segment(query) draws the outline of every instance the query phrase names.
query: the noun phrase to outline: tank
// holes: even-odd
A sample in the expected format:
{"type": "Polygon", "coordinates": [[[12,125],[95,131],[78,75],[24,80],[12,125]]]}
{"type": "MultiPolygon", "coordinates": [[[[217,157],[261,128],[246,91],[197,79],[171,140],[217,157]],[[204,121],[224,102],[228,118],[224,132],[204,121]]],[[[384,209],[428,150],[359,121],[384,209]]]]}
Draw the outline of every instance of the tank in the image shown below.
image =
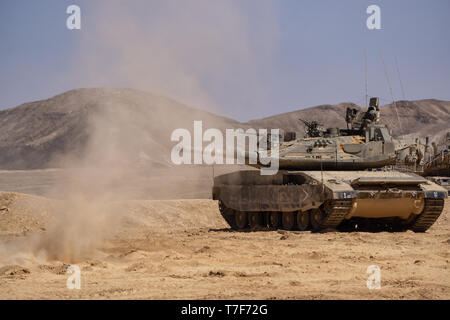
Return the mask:
{"type": "MultiPolygon", "coordinates": [[[[397,155],[392,137],[386,125],[380,123],[380,112],[377,98],[371,98],[368,110],[364,112],[355,108],[348,108],[346,114],[347,129],[334,128],[324,129],[318,122],[301,120],[306,124],[306,135],[298,138],[296,133],[287,132],[279,145],[279,171],[273,175],[261,175],[258,170],[244,170],[218,176],[214,178],[212,197],[219,202],[219,210],[232,229],[257,230],[263,228],[307,231],[308,230],[321,231],[330,229],[347,230],[381,230],[400,231],[409,229],[418,232],[425,232],[438,218],[444,208],[444,201],[447,197],[447,190],[417,174],[386,169],[386,166],[395,164],[397,155]]],[[[258,161],[251,166],[262,168],[264,161],[258,161]]]]}
{"type": "Polygon", "coordinates": [[[433,144],[433,152],[428,158],[423,167],[423,174],[428,180],[432,181],[445,188],[450,196],[450,132],[447,132],[443,140],[439,145],[433,144]]]}
{"type": "Polygon", "coordinates": [[[429,176],[441,176],[450,177],[450,132],[447,132],[445,139],[440,145],[433,144],[432,150],[434,151],[429,157],[428,161],[425,162],[424,169],[424,175],[429,176]]]}

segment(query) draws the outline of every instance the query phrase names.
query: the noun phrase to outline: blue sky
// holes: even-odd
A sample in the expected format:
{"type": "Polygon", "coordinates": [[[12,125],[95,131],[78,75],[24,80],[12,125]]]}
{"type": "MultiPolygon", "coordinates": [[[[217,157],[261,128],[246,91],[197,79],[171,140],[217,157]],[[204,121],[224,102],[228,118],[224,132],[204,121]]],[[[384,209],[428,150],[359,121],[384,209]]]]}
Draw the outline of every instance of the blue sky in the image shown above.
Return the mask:
{"type": "Polygon", "coordinates": [[[204,0],[132,0],[128,1],[110,0],[83,1],[47,0],[32,1],[20,0],[0,0],[0,109],[13,107],[25,102],[48,98],[71,89],[83,87],[132,87],[168,96],[190,105],[202,108],[243,121],[326,103],[353,102],[364,105],[364,51],[367,50],[369,95],[381,97],[383,105],[391,99],[380,55],[380,50],[385,59],[395,98],[400,101],[403,97],[395,62],[397,58],[406,100],[430,98],[450,100],[450,0],[421,1],[417,0],[382,1],[378,0],[311,1],[291,0],[232,0],[226,1],[204,0]],[[381,7],[381,30],[367,30],[366,25],[366,8],[373,3],[381,7]],[[66,9],[71,3],[81,7],[81,30],[67,30],[66,25],[66,9]]]}

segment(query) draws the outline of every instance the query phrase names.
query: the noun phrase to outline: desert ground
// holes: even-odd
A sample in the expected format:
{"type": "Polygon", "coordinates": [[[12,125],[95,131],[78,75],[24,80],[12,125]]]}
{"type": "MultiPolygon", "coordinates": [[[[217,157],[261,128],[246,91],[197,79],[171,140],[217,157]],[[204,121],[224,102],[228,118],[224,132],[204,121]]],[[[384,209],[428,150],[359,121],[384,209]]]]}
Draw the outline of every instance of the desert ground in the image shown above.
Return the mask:
{"type": "MultiPolygon", "coordinates": [[[[15,192],[0,192],[0,299],[7,299],[427,299],[450,299],[450,203],[447,199],[445,210],[434,226],[425,233],[404,232],[400,233],[381,232],[377,233],[358,232],[344,233],[332,232],[322,233],[279,231],[236,232],[229,229],[220,216],[217,202],[209,199],[127,200],[109,199],[103,203],[86,206],[90,199],[76,199],[84,203],[70,202],[59,199],[15,192]],[[367,269],[372,264],[381,268],[381,290],[369,290],[366,285],[367,269]],[[81,289],[68,290],[66,283],[69,276],[66,272],[69,265],[78,265],[81,271],[81,289]]],[[[42,193],[43,176],[53,175],[56,171],[30,172],[29,181],[42,181],[35,186],[29,184],[31,193],[42,193]]],[[[20,174],[8,179],[3,171],[0,175],[3,190],[14,185],[20,174]]],[[[22,180],[28,175],[23,172],[22,180]]]]}

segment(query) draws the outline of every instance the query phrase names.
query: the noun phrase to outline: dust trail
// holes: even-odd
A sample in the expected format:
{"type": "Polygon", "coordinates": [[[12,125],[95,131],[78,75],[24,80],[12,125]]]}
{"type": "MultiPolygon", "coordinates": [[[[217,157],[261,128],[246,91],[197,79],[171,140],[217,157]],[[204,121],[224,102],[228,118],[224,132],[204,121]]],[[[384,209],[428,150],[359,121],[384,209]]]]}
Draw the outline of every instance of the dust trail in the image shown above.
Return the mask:
{"type": "MultiPolygon", "coordinates": [[[[231,84],[236,76],[232,70],[241,69],[240,77],[247,77],[248,87],[241,91],[255,98],[264,99],[265,89],[260,81],[258,67],[271,59],[273,45],[278,35],[271,2],[258,2],[257,9],[251,9],[262,17],[258,26],[250,26],[241,2],[229,1],[210,1],[196,0],[180,9],[180,1],[157,1],[147,5],[148,1],[133,1],[133,6],[127,6],[121,1],[106,1],[89,4],[87,12],[98,17],[80,33],[79,48],[74,55],[76,59],[71,61],[72,72],[65,76],[81,80],[84,87],[123,86],[142,89],[175,98],[194,106],[212,110],[219,107],[208,93],[206,79],[218,77],[231,84]],[[159,12],[151,21],[139,9],[144,8],[159,12]],[[258,37],[250,37],[250,30],[261,27],[258,37]]],[[[89,114],[89,122],[86,130],[87,146],[77,154],[59,156],[53,160],[56,166],[68,168],[67,177],[53,187],[60,198],[58,206],[51,212],[52,220],[46,232],[19,239],[3,248],[3,256],[11,257],[26,254],[44,259],[74,262],[92,255],[102,244],[104,240],[116,231],[121,219],[126,213],[114,209],[113,202],[134,197],[127,185],[142,175],[141,160],[153,153],[163,162],[171,156],[162,145],[170,145],[170,128],[185,122],[184,115],[164,112],[165,102],[149,102],[148,108],[143,107],[147,103],[144,97],[138,101],[126,98],[131,94],[128,89],[104,89],[88,93],[98,95],[99,104],[84,106],[89,114]],[[160,128],[160,137],[149,136],[145,129],[147,125],[160,128]]],[[[148,161],[144,170],[151,170],[154,164],[148,161]]]]}
{"type": "Polygon", "coordinates": [[[197,0],[181,3],[177,0],[153,1],[144,1],[138,0],[127,6],[121,1],[96,1],[84,9],[95,18],[80,35],[81,39],[74,56],[71,75],[90,87],[107,86],[136,88],[173,98],[186,104],[211,111],[226,112],[227,106],[221,105],[217,98],[221,95],[236,96],[236,103],[246,102],[245,108],[257,108],[263,101],[267,101],[272,88],[266,80],[270,68],[275,68],[273,60],[281,38],[279,23],[277,19],[277,5],[271,1],[262,0],[253,5],[240,1],[219,1],[197,0]],[[222,88],[211,87],[211,80],[216,83],[218,79],[224,84],[222,88]]]}

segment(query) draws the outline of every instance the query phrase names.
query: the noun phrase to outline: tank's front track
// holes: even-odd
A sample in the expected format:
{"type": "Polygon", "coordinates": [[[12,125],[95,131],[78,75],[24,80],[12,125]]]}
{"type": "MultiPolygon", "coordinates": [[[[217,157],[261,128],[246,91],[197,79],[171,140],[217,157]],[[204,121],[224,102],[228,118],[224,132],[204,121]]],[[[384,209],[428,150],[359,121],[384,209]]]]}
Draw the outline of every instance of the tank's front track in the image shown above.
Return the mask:
{"type": "Polygon", "coordinates": [[[424,232],[433,225],[438,218],[442,212],[444,207],[444,199],[425,199],[424,209],[420,215],[407,227],[416,232],[424,232]]]}
{"type": "Polygon", "coordinates": [[[350,211],[352,207],[352,200],[331,200],[324,203],[319,209],[312,209],[304,212],[300,211],[287,212],[265,212],[239,211],[227,208],[223,202],[219,200],[219,209],[223,217],[232,229],[238,230],[259,229],[257,228],[272,229],[299,230],[316,230],[333,229],[340,225],[346,216],[350,211]],[[308,215],[308,218],[299,221],[306,221],[306,225],[299,225],[297,215],[308,215]],[[292,217],[288,220],[283,218],[283,216],[292,217]],[[274,215],[278,215],[278,219],[274,219],[274,215]],[[272,221],[278,221],[275,223],[272,221]]]}

